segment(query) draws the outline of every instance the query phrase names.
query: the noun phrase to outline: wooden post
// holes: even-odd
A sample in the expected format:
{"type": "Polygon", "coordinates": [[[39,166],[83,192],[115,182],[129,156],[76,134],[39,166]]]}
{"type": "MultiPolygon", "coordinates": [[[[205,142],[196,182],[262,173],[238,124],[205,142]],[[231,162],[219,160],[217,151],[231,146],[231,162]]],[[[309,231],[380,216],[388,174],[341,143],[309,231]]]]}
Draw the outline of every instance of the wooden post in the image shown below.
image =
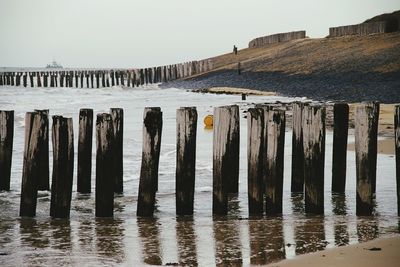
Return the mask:
{"type": "Polygon", "coordinates": [[[37,80],[37,87],[41,87],[42,86],[41,79],[41,73],[37,72],[37,76],[36,74],[37,80]]]}
{"type": "Polygon", "coordinates": [[[64,87],[64,73],[61,73],[60,76],[60,87],[64,87]]]}
{"type": "Polygon", "coordinates": [[[12,160],[13,141],[14,131],[14,111],[8,111],[0,110],[0,191],[4,190],[9,191],[10,189],[10,183],[12,160]]]}
{"type": "Polygon", "coordinates": [[[193,213],[194,194],[195,184],[195,172],[196,150],[196,143],[197,121],[198,115],[195,107],[185,107],[177,110],[176,116],[177,126],[176,175],[176,215],[192,215],[193,213]]]}
{"type": "Polygon", "coordinates": [[[315,214],[324,214],[324,173],[325,151],[325,107],[320,105],[314,105],[304,106],[302,123],[303,125],[304,164],[305,194],[305,212],[315,214]]]}
{"type": "Polygon", "coordinates": [[[80,73],[80,87],[83,88],[84,84],[84,73],[82,70],[80,73]]]}
{"type": "Polygon", "coordinates": [[[227,214],[227,193],[237,193],[238,191],[239,150],[239,108],[236,104],[232,106],[227,106],[214,108],[214,122],[213,145],[213,214],[227,214]]]}
{"type": "Polygon", "coordinates": [[[41,114],[34,112],[26,113],[25,120],[25,140],[23,164],[23,168],[21,188],[20,216],[34,217],[36,214],[37,192],[38,177],[39,172],[38,163],[40,161],[39,150],[40,139],[44,136],[41,134],[42,130],[42,118],[41,114]]]}
{"type": "Polygon", "coordinates": [[[90,84],[89,86],[90,82],[89,81],[90,77],[89,72],[86,71],[85,75],[86,79],[86,88],[90,88],[90,84]]]}
{"type": "Polygon", "coordinates": [[[75,88],[79,88],[79,75],[78,71],[75,71],[74,75],[75,77],[75,88]]]}
{"type": "Polygon", "coordinates": [[[304,157],[303,138],[302,117],[303,109],[305,108],[303,103],[299,102],[294,102],[292,105],[292,128],[293,132],[292,137],[292,156],[291,179],[291,192],[299,192],[303,193],[304,189],[304,157]]]}
{"type": "Polygon", "coordinates": [[[23,78],[23,86],[26,87],[27,87],[27,75],[28,74],[24,73],[23,78]]]}
{"type": "Polygon", "coordinates": [[[266,179],[265,183],[266,203],[266,214],[270,215],[281,214],[282,212],[283,179],[284,169],[284,152],[285,130],[285,110],[270,110],[268,114],[267,132],[268,138],[266,164],[266,179]]]}
{"type": "Polygon", "coordinates": [[[116,84],[118,87],[120,83],[119,72],[119,71],[115,71],[115,76],[116,84]]]}
{"type": "Polygon", "coordinates": [[[93,109],[81,109],[79,115],[79,128],[78,151],[78,161],[77,184],[77,191],[81,193],[91,193],[91,180],[92,158],[92,148],[93,126],[93,109]]]}
{"type": "Polygon", "coordinates": [[[264,172],[264,161],[263,157],[264,153],[263,148],[264,150],[264,110],[261,108],[250,108],[247,113],[247,126],[248,130],[247,139],[248,173],[248,200],[249,214],[263,214],[264,190],[263,192],[264,184],[263,178],[264,172]]]}
{"type": "Polygon", "coordinates": [[[95,72],[96,82],[96,88],[99,88],[100,86],[100,76],[99,71],[97,71],[95,72]]]}
{"type": "Polygon", "coordinates": [[[162,125],[162,113],[160,107],[145,107],[144,112],[143,139],[142,158],[141,170],[140,175],[139,192],[137,208],[137,216],[152,217],[154,212],[155,196],[157,190],[158,176],[158,168],[160,152],[162,125]]]}
{"type": "Polygon", "coordinates": [[[90,82],[91,88],[94,88],[94,75],[93,71],[90,71],[90,82]]]}
{"type": "Polygon", "coordinates": [[[379,103],[375,102],[370,103],[365,103],[359,106],[357,106],[355,116],[355,140],[356,162],[357,189],[356,208],[356,215],[371,215],[373,210],[373,196],[375,192],[376,178],[377,143],[377,133],[379,114],[379,103]]]}
{"type": "Polygon", "coordinates": [[[30,83],[30,87],[34,87],[34,73],[29,73],[30,83]]]}
{"type": "Polygon", "coordinates": [[[65,118],[61,116],[53,116],[52,136],[53,150],[53,167],[52,180],[51,197],[50,216],[54,218],[69,218],[72,192],[74,158],[73,131],[73,127],[72,118],[65,118]]]}
{"type": "Polygon", "coordinates": [[[113,129],[114,136],[113,140],[114,166],[115,169],[114,190],[115,193],[123,193],[123,108],[111,108],[110,113],[112,117],[113,129]]]}
{"type": "Polygon", "coordinates": [[[344,103],[334,103],[334,119],[333,148],[332,176],[332,192],[339,193],[345,193],[346,175],[347,146],[348,132],[349,110],[348,104],[344,103]]]}
{"type": "Polygon", "coordinates": [[[111,86],[114,86],[115,84],[115,80],[114,71],[112,71],[110,72],[111,76],[111,86]]]}
{"type": "Polygon", "coordinates": [[[41,116],[41,130],[38,134],[40,135],[40,142],[38,147],[39,151],[38,174],[39,175],[37,183],[37,190],[50,190],[49,179],[49,110],[33,110],[41,116]]]}
{"type": "Polygon", "coordinates": [[[95,212],[97,217],[113,217],[114,195],[114,172],[113,163],[114,161],[113,156],[114,156],[112,147],[113,143],[113,131],[112,118],[110,114],[103,113],[97,115],[96,126],[96,142],[97,146],[96,161],[96,185],[95,204],[96,208],[95,212]]]}
{"type": "Polygon", "coordinates": [[[395,108],[394,122],[395,132],[395,141],[396,161],[396,172],[397,192],[397,200],[398,214],[400,217],[400,105],[396,105],[395,108]]]}
{"type": "Polygon", "coordinates": [[[103,70],[101,73],[102,83],[102,87],[105,88],[106,86],[105,76],[105,72],[103,70]]]}
{"type": "Polygon", "coordinates": [[[0,86],[3,86],[4,85],[3,78],[3,74],[0,74],[0,86]]]}

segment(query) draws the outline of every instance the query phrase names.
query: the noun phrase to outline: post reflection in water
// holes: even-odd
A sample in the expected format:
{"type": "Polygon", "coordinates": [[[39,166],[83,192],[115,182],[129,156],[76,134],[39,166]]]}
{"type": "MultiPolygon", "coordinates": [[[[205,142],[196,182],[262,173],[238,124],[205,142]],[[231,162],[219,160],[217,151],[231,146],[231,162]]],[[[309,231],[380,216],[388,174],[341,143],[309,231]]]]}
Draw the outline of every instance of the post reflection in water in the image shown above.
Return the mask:
{"type": "Polygon", "coordinates": [[[276,262],[285,259],[285,247],[283,229],[283,221],[282,217],[269,217],[265,219],[259,218],[251,218],[248,223],[249,223],[250,247],[250,263],[254,265],[259,265],[276,262]]]}
{"type": "Polygon", "coordinates": [[[94,240],[94,232],[93,234],[94,228],[94,221],[91,219],[85,219],[80,222],[78,230],[78,243],[81,251],[91,251],[93,246],[94,240]]]}
{"type": "Polygon", "coordinates": [[[125,257],[124,250],[124,245],[123,241],[124,233],[124,229],[122,225],[123,221],[118,219],[110,218],[95,218],[96,250],[96,254],[100,255],[105,264],[109,261],[113,263],[120,263],[124,262],[125,257]]]}
{"type": "Polygon", "coordinates": [[[331,201],[332,199],[333,214],[336,215],[334,221],[334,231],[335,245],[337,246],[341,246],[348,245],[349,243],[348,220],[346,217],[347,213],[347,209],[346,198],[345,194],[332,194],[332,196],[331,201]]]}
{"type": "Polygon", "coordinates": [[[72,249],[71,238],[71,231],[70,220],[68,219],[52,219],[50,223],[50,226],[52,230],[52,248],[65,251],[69,251],[72,249]]]}
{"type": "MultiPolygon", "coordinates": [[[[43,222],[39,222],[34,218],[20,218],[19,230],[21,242],[20,246],[25,248],[29,248],[34,250],[39,249],[43,250],[48,248],[50,244],[49,229],[49,225],[48,221],[43,222]]],[[[44,265],[44,259],[38,256],[34,253],[25,253],[23,260],[23,266],[39,266],[44,265]]]]}
{"type": "Polygon", "coordinates": [[[239,221],[230,219],[225,216],[215,216],[213,219],[213,229],[215,241],[215,260],[216,266],[241,266],[243,261],[242,258],[242,253],[240,237],[239,232],[239,221]]]}
{"type": "Polygon", "coordinates": [[[156,265],[162,265],[162,253],[159,230],[159,223],[157,218],[143,218],[137,217],[137,223],[142,251],[143,262],[147,264],[156,265]]]}
{"type": "Polygon", "coordinates": [[[322,250],[326,247],[327,241],[326,243],[324,224],[324,216],[310,215],[304,215],[304,208],[303,193],[292,193],[291,198],[292,206],[292,210],[295,217],[294,224],[294,236],[296,245],[295,250],[296,255],[300,255],[317,251],[322,250]]]}
{"type": "Polygon", "coordinates": [[[179,264],[183,266],[198,266],[197,253],[197,247],[196,245],[197,237],[194,230],[194,222],[192,216],[178,216],[176,224],[176,231],[178,246],[179,264]]]}

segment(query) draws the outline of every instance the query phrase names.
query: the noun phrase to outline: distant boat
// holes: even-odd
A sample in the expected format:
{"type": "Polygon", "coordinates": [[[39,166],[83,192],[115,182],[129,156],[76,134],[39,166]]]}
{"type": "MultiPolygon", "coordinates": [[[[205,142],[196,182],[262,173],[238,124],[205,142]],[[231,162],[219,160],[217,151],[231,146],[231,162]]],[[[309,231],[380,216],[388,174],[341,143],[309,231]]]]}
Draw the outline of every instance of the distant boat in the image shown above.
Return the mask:
{"type": "Polygon", "coordinates": [[[47,64],[46,68],[63,68],[63,66],[59,64],[54,60],[53,60],[51,64],[47,64]]]}

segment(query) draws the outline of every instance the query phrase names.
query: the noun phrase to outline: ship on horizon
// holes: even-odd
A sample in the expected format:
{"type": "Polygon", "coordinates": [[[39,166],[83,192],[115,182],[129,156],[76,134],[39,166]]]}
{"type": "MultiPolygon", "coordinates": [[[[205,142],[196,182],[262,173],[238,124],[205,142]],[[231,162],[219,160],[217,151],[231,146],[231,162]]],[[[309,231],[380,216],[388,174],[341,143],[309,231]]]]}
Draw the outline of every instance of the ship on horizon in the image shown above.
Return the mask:
{"type": "Polygon", "coordinates": [[[46,68],[63,68],[63,66],[55,61],[54,59],[51,63],[52,64],[47,64],[46,68]]]}

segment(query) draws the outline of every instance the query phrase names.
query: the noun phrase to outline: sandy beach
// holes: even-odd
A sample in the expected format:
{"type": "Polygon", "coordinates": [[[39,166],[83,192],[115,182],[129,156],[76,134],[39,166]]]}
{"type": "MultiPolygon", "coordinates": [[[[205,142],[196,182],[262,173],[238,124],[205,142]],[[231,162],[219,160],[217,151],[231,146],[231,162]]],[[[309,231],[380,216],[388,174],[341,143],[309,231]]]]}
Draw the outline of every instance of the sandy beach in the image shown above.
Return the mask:
{"type": "Polygon", "coordinates": [[[289,260],[267,265],[271,267],[306,266],[326,266],[324,267],[333,266],[356,266],[371,267],[379,266],[392,267],[399,266],[400,260],[400,255],[399,251],[400,245],[400,234],[392,237],[374,240],[368,242],[351,245],[343,247],[339,247],[306,255],[299,256],[289,260]]]}

